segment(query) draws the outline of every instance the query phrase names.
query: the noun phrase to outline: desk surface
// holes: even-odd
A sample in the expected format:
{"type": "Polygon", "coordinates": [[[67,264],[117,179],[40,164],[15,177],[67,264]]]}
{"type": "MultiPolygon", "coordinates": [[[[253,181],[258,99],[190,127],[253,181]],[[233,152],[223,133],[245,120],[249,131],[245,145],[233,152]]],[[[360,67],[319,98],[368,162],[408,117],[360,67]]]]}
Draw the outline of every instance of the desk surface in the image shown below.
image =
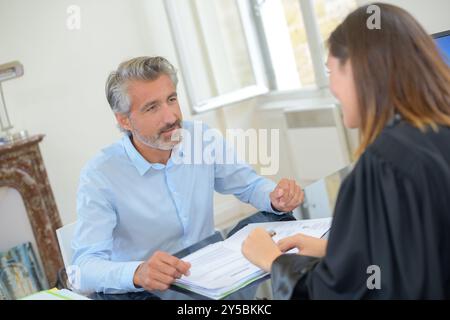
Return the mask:
{"type": "MultiPolygon", "coordinates": [[[[352,165],[338,171],[304,188],[305,192],[305,202],[302,206],[302,216],[298,218],[314,218],[329,217],[332,215],[340,184],[351,171],[352,165]],[[324,202],[327,205],[319,205],[324,202]]],[[[267,212],[258,212],[251,216],[242,220],[228,233],[227,238],[250,223],[297,220],[292,214],[282,215],[277,215],[267,212]]],[[[262,285],[266,285],[270,288],[268,281],[269,275],[258,280],[228,296],[225,300],[255,300],[268,298],[263,296],[258,296],[258,288],[262,285]]],[[[156,300],[161,298],[149,292],[132,292],[134,293],[116,294],[109,294],[95,293],[88,296],[92,299],[97,300],[156,300]]],[[[184,300],[189,299],[193,299],[208,300],[209,298],[172,285],[167,292],[170,299],[180,299],[184,300]]],[[[212,243],[223,240],[221,234],[217,232],[215,234],[205,239],[194,245],[179,252],[175,256],[181,257],[186,255],[212,243]]]]}
{"type": "MultiPolygon", "coordinates": [[[[267,212],[259,212],[251,216],[242,220],[228,233],[227,238],[242,228],[251,223],[282,221],[296,220],[291,213],[283,215],[278,215],[267,212]]],[[[158,296],[149,292],[133,292],[135,293],[115,294],[109,294],[95,293],[90,295],[89,298],[96,300],[150,300],[161,299],[158,296]]],[[[265,283],[270,277],[269,275],[257,280],[243,288],[228,296],[223,300],[249,300],[262,299],[267,297],[258,297],[257,294],[259,286],[265,283]]],[[[188,299],[205,300],[209,300],[210,298],[201,295],[176,286],[171,286],[164,295],[170,299],[176,300],[180,299],[184,300],[188,299]]],[[[173,255],[180,257],[180,258],[198,250],[207,245],[223,240],[222,236],[218,231],[215,234],[173,255]]]]}

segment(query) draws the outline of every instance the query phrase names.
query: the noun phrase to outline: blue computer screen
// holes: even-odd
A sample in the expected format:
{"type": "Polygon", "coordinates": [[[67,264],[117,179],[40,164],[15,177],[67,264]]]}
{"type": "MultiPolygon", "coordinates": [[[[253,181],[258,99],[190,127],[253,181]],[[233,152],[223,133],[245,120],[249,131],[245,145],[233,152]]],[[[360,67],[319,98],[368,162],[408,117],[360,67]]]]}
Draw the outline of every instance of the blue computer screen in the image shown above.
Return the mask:
{"type": "Polygon", "coordinates": [[[446,57],[445,58],[446,60],[449,64],[450,66],[450,34],[445,36],[437,38],[436,41],[439,47],[446,57]]]}

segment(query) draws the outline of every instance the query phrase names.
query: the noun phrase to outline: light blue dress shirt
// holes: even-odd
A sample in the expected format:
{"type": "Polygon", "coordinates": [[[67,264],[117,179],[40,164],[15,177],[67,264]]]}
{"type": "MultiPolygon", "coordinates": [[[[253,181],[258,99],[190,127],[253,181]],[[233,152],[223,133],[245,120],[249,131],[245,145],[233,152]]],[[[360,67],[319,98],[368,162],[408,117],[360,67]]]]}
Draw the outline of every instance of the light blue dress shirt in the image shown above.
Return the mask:
{"type": "MultiPolygon", "coordinates": [[[[108,293],[139,291],[133,284],[134,273],[140,263],[146,260],[157,250],[164,251],[172,254],[209,236],[214,232],[213,190],[223,194],[233,194],[243,202],[252,204],[256,209],[273,212],[268,194],[276,187],[274,182],[260,176],[246,163],[225,164],[216,162],[216,153],[212,152],[207,163],[197,164],[187,164],[174,161],[176,156],[186,156],[186,150],[192,150],[200,145],[203,151],[208,145],[200,133],[193,128],[199,125],[191,122],[183,122],[183,128],[192,134],[194,143],[187,143],[184,139],[173,152],[167,164],[150,163],[143,158],[133,145],[128,135],[103,150],[84,167],[81,173],[77,199],[77,211],[78,217],[76,229],[72,244],[74,252],[72,263],[79,268],[81,277],[78,290],[85,292],[93,291],[108,293]]],[[[223,153],[235,152],[224,143],[223,153]]],[[[201,133],[209,129],[204,125],[200,125],[201,133]]]]}

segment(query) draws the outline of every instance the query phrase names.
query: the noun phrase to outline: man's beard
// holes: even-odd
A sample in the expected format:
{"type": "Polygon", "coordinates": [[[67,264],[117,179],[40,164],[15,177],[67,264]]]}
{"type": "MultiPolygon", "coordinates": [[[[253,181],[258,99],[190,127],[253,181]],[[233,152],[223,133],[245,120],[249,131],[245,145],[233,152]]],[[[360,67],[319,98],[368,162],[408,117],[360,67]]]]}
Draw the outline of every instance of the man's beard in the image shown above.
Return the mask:
{"type": "Polygon", "coordinates": [[[132,129],[131,131],[134,137],[135,137],[143,144],[151,148],[160,150],[165,151],[169,151],[173,149],[177,145],[181,142],[182,138],[181,134],[181,130],[176,130],[171,136],[167,142],[162,135],[162,133],[169,131],[175,128],[180,129],[182,128],[181,120],[178,120],[172,124],[166,126],[162,128],[156,136],[147,136],[141,135],[137,129],[136,129],[131,120],[130,122],[132,129]]]}

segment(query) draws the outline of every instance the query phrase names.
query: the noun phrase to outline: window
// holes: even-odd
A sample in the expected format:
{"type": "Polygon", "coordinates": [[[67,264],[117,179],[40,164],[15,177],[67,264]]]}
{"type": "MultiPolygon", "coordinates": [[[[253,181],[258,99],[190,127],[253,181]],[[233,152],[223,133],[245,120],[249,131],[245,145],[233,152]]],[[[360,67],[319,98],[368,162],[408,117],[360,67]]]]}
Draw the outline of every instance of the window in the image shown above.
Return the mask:
{"type": "Polygon", "coordinates": [[[271,41],[269,46],[278,51],[290,51],[294,59],[280,59],[278,54],[272,55],[272,64],[285,64],[278,71],[276,82],[278,90],[288,90],[312,87],[325,87],[328,83],[325,70],[323,66],[325,59],[324,43],[336,26],[345,19],[346,15],[357,7],[356,0],[267,0],[262,2],[260,10],[267,13],[261,16],[269,22],[265,23],[266,29],[266,34],[270,34],[271,30],[275,29],[274,20],[279,20],[286,25],[286,30],[289,34],[289,43],[282,43],[278,40],[271,41]],[[280,14],[273,8],[282,7],[283,17],[274,18],[280,14]],[[292,70],[295,70],[297,79],[293,80],[292,70]],[[290,79],[289,83],[282,79],[290,79]],[[271,7],[269,9],[263,7],[271,7]]]}
{"type": "Polygon", "coordinates": [[[328,38],[333,29],[344,19],[347,14],[357,7],[356,0],[166,0],[165,4],[176,46],[187,91],[194,112],[202,112],[270,92],[299,91],[305,90],[316,91],[327,87],[328,81],[324,65],[325,61],[324,41],[328,38]]]}
{"type": "Polygon", "coordinates": [[[176,46],[182,73],[194,113],[209,110],[252,97],[268,92],[263,64],[252,11],[248,1],[224,0],[167,0],[165,4],[176,46]]]}

